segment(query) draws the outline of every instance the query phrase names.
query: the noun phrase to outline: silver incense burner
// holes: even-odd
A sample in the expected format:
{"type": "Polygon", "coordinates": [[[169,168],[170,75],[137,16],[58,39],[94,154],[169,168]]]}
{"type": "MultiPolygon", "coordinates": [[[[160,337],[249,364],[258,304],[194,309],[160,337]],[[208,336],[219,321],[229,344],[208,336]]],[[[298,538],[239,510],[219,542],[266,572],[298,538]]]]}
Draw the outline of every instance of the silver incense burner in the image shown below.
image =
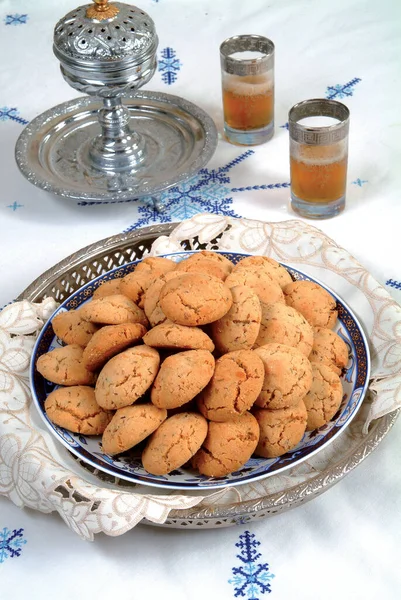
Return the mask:
{"type": "Polygon", "coordinates": [[[25,128],[16,145],[16,158],[19,168],[32,184],[62,196],[82,200],[102,201],[135,199],[145,196],[156,197],[164,190],[192,176],[209,161],[217,146],[217,133],[213,122],[207,114],[195,105],[179,97],[155,92],[137,91],[150,81],[156,70],[158,39],[154,23],[148,14],[135,6],[106,0],[94,0],[94,4],[82,6],[70,12],[56,24],[54,31],[53,52],[59,61],[62,75],[69,85],[88,96],[56,106],[36,118],[25,128]]]}

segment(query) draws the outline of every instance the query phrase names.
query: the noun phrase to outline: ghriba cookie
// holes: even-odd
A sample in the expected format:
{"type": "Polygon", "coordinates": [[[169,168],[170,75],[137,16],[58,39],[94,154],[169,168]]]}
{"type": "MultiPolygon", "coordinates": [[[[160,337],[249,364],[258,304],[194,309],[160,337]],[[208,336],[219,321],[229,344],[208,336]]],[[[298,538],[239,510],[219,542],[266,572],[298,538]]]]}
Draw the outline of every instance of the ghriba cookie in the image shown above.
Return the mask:
{"type": "Polygon", "coordinates": [[[210,323],[220,318],[230,310],[232,303],[232,295],[227,286],[218,278],[205,274],[195,273],[191,274],[187,273],[178,278],[171,280],[164,285],[160,293],[160,306],[167,317],[172,321],[182,325],[193,326],[198,326],[210,323]]]}
{"type": "Polygon", "coordinates": [[[177,264],[175,271],[183,273],[204,273],[218,278],[224,281],[228,275],[221,264],[216,261],[204,257],[197,260],[191,260],[191,258],[182,261],[177,264]]]}
{"type": "Polygon", "coordinates": [[[310,390],[312,383],[312,369],[311,364],[307,358],[298,349],[275,343],[271,343],[256,349],[255,352],[259,355],[263,362],[265,371],[265,375],[262,390],[255,403],[257,406],[274,410],[289,407],[299,402],[306,394],[310,390]]]}
{"type": "Polygon", "coordinates": [[[144,300],[144,312],[152,327],[154,327],[164,322],[167,318],[160,306],[160,292],[166,282],[177,277],[180,277],[180,273],[175,271],[171,271],[158,277],[149,287],[145,293],[144,300]]]}
{"type": "Polygon", "coordinates": [[[261,302],[267,303],[276,302],[285,303],[283,292],[280,286],[267,272],[263,267],[256,267],[251,270],[243,268],[231,273],[227,278],[225,282],[228,287],[231,288],[238,285],[249,287],[255,292],[261,302]]]}
{"type": "Polygon", "coordinates": [[[255,455],[266,458],[274,458],[282,455],[296,447],[302,439],[306,429],[307,417],[307,413],[304,402],[301,400],[292,406],[283,409],[273,410],[258,409],[254,408],[252,412],[258,422],[260,430],[260,435],[259,442],[255,451],[255,455]]]}
{"type": "Polygon", "coordinates": [[[91,299],[103,298],[112,295],[117,295],[121,294],[120,286],[121,278],[112,279],[104,282],[99,285],[99,286],[94,292],[91,299]]]}
{"type": "Polygon", "coordinates": [[[197,397],[197,406],[202,415],[209,420],[221,422],[229,420],[238,416],[250,409],[261,391],[264,379],[264,366],[260,357],[251,350],[240,350],[225,354],[216,361],[214,373],[209,383],[197,397]]]}
{"type": "Polygon", "coordinates": [[[207,350],[213,353],[214,345],[210,337],[199,328],[179,325],[168,320],[163,323],[151,329],[144,337],[144,343],[152,347],[161,348],[196,349],[207,350]]]}
{"type": "Polygon", "coordinates": [[[56,384],[65,386],[90,385],[95,383],[96,377],[93,373],[86,369],[83,359],[83,348],[76,344],[72,344],[59,348],[57,348],[39,357],[36,367],[39,373],[48,380],[56,384]]]}
{"type": "Polygon", "coordinates": [[[157,277],[175,269],[176,263],[168,259],[157,257],[151,257],[145,259],[138,264],[133,272],[123,278],[120,285],[121,293],[125,295],[142,308],[144,307],[144,296],[147,290],[157,277]]]}
{"type": "Polygon", "coordinates": [[[115,325],[125,323],[142,323],[146,328],[149,324],[143,311],[133,302],[123,295],[112,295],[103,298],[93,299],[83,306],[79,311],[84,319],[93,323],[98,323],[108,325],[115,325]]]}
{"type": "Polygon", "coordinates": [[[291,306],[301,313],[312,326],[324,327],[331,329],[334,327],[338,314],[336,307],[336,301],[323,287],[314,282],[303,280],[295,281],[287,285],[284,289],[285,301],[288,306],[291,306]]]}
{"type": "Polygon", "coordinates": [[[98,327],[94,324],[83,319],[79,310],[71,310],[67,312],[61,312],[52,319],[52,325],[55,335],[66,344],[77,344],[83,347],[85,347],[90,340],[93,334],[97,331],[98,327]]]}
{"type": "Polygon", "coordinates": [[[222,353],[243,349],[248,349],[252,348],[257,338],[259,332],[261,317],[261,308],[259,299],[255,292],[249,287],[239,285],[231,288],[233,302],[229,311],[221,318],[211,324],[211,334],[217,349],[222,353]]]}
{"type": "Polygon", "coordinates": [[[307,424],[306,429],[309,431],[321,427],[330,421],[336,413],[341,404],[343,393],[341,381],[338,375],[334,372],[330,366],[323,364],[312,364],[312,369],[313,377],[311,390],[306,395],[304,399],[307,412],[307,424]]]}
{"type": "Polygon", "coordinates": [[[306,356],[308,357],[311,351],[314,337],[312,327],[300,313],[292,307],[279,303],[261,303],[261,308],[262,314],[259,333],[255,343],[255,347],[259,347],[271,343],[278,343],[297,348],[306,356]]]}
{"type": "Polygon", "coordinates": [[[168,418],[160,426],[151,436],[142,454],[142,462],[145,469],[150,473],[156,475],[165,475],[180,467],[192,458],[202,444],[207,434],[208,428],[206,419],[197,413],[183,412],[168,418]]]}
{"type": "Polygon", "coordinates": [[[152,384],[156,376],[160,362],[160,358],[158,352],[154,349],[144,345],[131,348],[122,352],[108,361],[101,371],[97,380],[95,389],[96,399],[99,405],[106,409],[118,409],[132,404],[146,392],[152,384]]]}
{"type": "Polygon", "coordinates": [[[235,272],[243,268],[248,270],[252,270],[255,268],[263,268],[280,286],[282,289],[286,285],[292,282],[292,278],[286,269],[275,260],[265,256],[248,256],[238,262],[232,271],[235,272]]]}
{"type": "Polygon", "coordinates": [[[314,340],[312,350],[309,358],[312,363],[321,363],[332,367],[335,373],[339,375],[348,363],[348,350],[347,346],[341,337],[335,333],[330,329],[319,327],[314,327],[314,340]]]}
{"type": "Polygon", "coordinates": [[[196,264],[205,260],[214,262],[223,271],[224,275],[222,278],[226,279],[225,278],[232,270],[234,265],[230,260],[226,258],[223,254],[211,251],[203,250],[195,253],[190,256],[179,263],[178,262],[177,268],[183,263],[192,265],[196,264]]]}
{"type": "Polygon", "coordinates": [[[113,415],[111,411],[104,410],[96,403],[94,388],[78,385],[65,388],[60,388],[50,393],[46,399],[44,407],[47,415],[50,420],[57,425],[73,432],[85,435],[101,435],[111,420],[113,415]]]}
{"type": "Polygon", "coordinates": [[[201,447],[192,460],[192,466],[198,470],[201,474],[211,477],[223,477],[241,468],[251,457],[259,441],[259,428],[258,423],[254,416],[249,412],[245,412],[244,414],[228,421],[222,422],[209,422],[208,433],[206,438],[201,447]]]}
{"type": "Polygon", "coordinates": [[[140,341],[146,332],[146,328],[139,323],[125,323],[125,324],[105,326],[100,329],[92,338],[84,350],[83,359],[86,368],[91,371],[95,371],[103,367],[106,362],[115,355],[129,347],[134,345],[140,341]]]}
{"type": "Polygon", "coordinates": [[[167,417],[167,411],[156,407],[152,404],[140,404],[122,408],[116,411],[113,417],[103,433],[102,442],[103,451],[107,454],[114,455],[124,452],[135,446],[145,439],[159,427],[167,417]]]}
{"type": "Polygon", "coordinates": [[[151,402],[160,408],[172,409],[183,405],[191,400],[208,384],[214,372],[215,362],[213,355],[209,352],[205,350],[192,350],[181,352],[168,357],[164,360],[157,375],[151,390],[151,402]]]}

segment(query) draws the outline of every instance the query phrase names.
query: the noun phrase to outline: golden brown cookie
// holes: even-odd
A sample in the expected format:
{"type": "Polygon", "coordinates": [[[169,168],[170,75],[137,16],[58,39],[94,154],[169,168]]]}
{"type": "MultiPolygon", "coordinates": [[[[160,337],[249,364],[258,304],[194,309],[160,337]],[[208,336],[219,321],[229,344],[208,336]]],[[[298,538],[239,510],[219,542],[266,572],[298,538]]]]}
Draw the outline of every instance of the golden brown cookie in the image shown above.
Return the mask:
{"type": "Polygon", "coordinates": [[[259,347],[271,343],[278,343],[297,348],[306,356],[308,357],[311,351],[314,337],[312,327],[300,313],[292,307],[279,303],[271,303],[269,304],[261,303],[262,315],[259,333],[255,343],[255,347],[259,347]]]}
{"type": "Polygon", "coordinates": [[[101,435],[111,420],[113,415],[111,411],[104,410],[96,403],[94,388],[78,385],[65,388],[60,388],[50,393],[46,399],[44,407],[47,415],[50,420],[57,425],[76,433],[80,433],[84,435],[101,435]]]}
{"type": "Polygon", "coordinates": [[[145,439],[159,427],[167,417],[167,411],[164,409],[160,409],[151,404],[140,404],[118,409],[103,433],[102,442],[103,451],[107,454],[111,455],[115,455],[126,451],[138,444],[145,439]]]}
{"type": "Polygon", "coordinates": [[[287,285],[284,289],[285,301],[288,306],[291,306],[301,313],[312,326],[317,326],[332,329],[335,325],[338,314],[336,307],[336,301],[323,287],[314,282],[303,280],[299,280],[287,285]]]}
{"type": "Polygon", "coordinates": [[[97,380],[95,389],[96,399],[99,405],[106,409],[118,409],[132,404],[142,396],[151,386],[156,376],[160,362],[160,358],[158,352],[154,349],[144,345],[131,348],[119,354],[108,361],[101,371],[97,380]]]}
{"type": "Polygon", "coordinates": [[[334,372],[330,366],[323,364],[312,364],[313,377],[311,390],[305,396],[304,401],[307,412],[307,423],[306,430],[311,431],[324,425],[330,421],[336,413],[341,404],[343,393],[341,381],[338,375],[334,372]]]}
{"type": "Polygon", "coordinates": [[[152,347],[159,348],[198,349],[213,352],[214,345],[210,337],[199,328],[195,327],[190,327],[179,325],[167,320],[165,322],[151,329],[144,337],[144,343],[152,347]]]}
{"type": "Polygon", "coordinates": [[[217,360],[213,376],[208,384],[198,396],[197,401],[198,409],[204,417],[212,421],[226,421],[242,414],[250,409],[261,391],[264,379],[264,366],[260,357],[251,350],[240,350],[225,354],[217,360]]]}
{"type": "Polygon", "coordinates": [[[301,400],[294,405],[283,409],[273,410],[258,409],[254,408],[252,412],[258,422],[260,429],[260,439],[255,451],[255,455],[266,458],[274,458],[282,455],[296,447],[302,439],[306,429],[307,417],[307,413],[304,402],[301,400]]]}
{"type": "Polygon", "coordinates": [[[76,344],[72,344],[59,348],[57,348],[39,357],[36,366],[38,372],[48,380],[59,385],[67,386],[86,385],[90,385],[95,383],[96,377],[93,373],[87,370],[83,361],[83,348],[76,344]]]}
{"type": "Polygon", "coordinates": [[[314,327],[314,340],[312,350],[309,359],[312,363],[321,363],[331,366],[335,373],[339,375],[348,363],[348,349],[346,344],[340,336],[335,333],[330,329],[319,327],[314,327]]]}
{"type": "Polygon", "coordinates": [[[115,325],[125,323],[140,323],[146,327],[149,325],[148,321],[143,311],[133,302],[123,295],[112,295],[102,298],[94,299],[85,304],[79,311],[84,319],[93,323],[99,323],[107,325],[115,325]]]}
{"type": "Polygon", "coordinates": [[[144,311],[152,327],[154,327],[164,322],[167,318],[160,306],[160,292],[166,282],[182,275],[178,272],[172,271],[158,277],[149,287],[145,293],[144,300],[144,311]]]}
{"type": "Polygon", "coordinates": [[[241,285],[231,288],[233,303],[229,311],[223,317],[211,324],[211,334],[217,349],[222,353],[238,350],[252,348],[257,338],[259,332],[261,317],[261,308],[259,298],[251,288],[241,285]]]}
{"type": "Polygon", "coordinates": [[[98,327],[95,325],[83,319],[79,310],[71,310],[67,312],[61,312],[52,319],[52,325],[55,335],[66,344],[77,344],[83,347],[85,347],[90,340],[93,334],[97,331],[98,327]]]}
{"type": "Polygon", "coordinates": [[[224,281],[227,276],[227,274],[222,265],[220,265],[217,261],[206,258],[201,258],[195,261],[193,261],[189,258],[178,263],[175,271],[184,273],[203,273],[214,276],[224,281]]]}
{"type": "Polygon", "coordinates": [[[214,372],[215,362],[213,355],[209,351],[203,350],[191,350],[172,355],[165,359],[154,382],[151,392],[151,402],[160,408],[172,409],[181,406],[194,398],[209,382],[214,372]]]}
{"type": "Polygon", "coordinates": [[[234,265],[230,260],[226,258],[223,254],[211,251],[203,250],[195,253],[190,256],[179,263],[178,262],[177,269],[183,262],[187,265],[194,265],[205,260],[214,262],[223,272],[224,274],[223,278],[225,279],[228,274],[232,271],[234,265]]]}
{"type": "Polygon", "coordinates": [[[211,477],[223,477],[241,468],[251,457],[258,443],[259,437],[259,428],[258,423],[251,413],[246,412],[243,414],[226,422],[209,422],[208,433],[206,438],[201,448],[197,453],[192,460],[192,465],[202,474],[211,477]]]}
{"type": "Polygon", "coordinates": [[[233,270],[234,273],[243,268],[251,271],[255,268],[263,268],[283,289],[288,284],[292,282],[292,278],[286,269],[275,260],[265,256],[248,256],[237,263],[233,270]]]}
{"type": "Polygon", "coordinates": [[[192,274],[187,273],[166,283],[160,293],[160,305],[167,318],[181,325],[198,326],[210,323],[220,318],[230,310],[232,303],[232,296],[230,291],[220,279],[209,275],[196,273],[192,274]]]}
{"type": "Polygon", "coordinates": [[[175,269],[176,263],[168,258],[160,257],[147,257],[140,261],[135,268],[136,273],[143,272],[151,273],[157,276],[166,273],[175,269]]]}
{"type": "Polygon", "coordinates": [[[256,268],[248,269],[242,268],[234,272],[234,271],[228,276],[225,282],[228,287],[231,288],[238,285],[249,287],[255,292],[261,302],[267,303],[276,302],[285,303],[283,292],[280,286],[267,272],[263,267],[254,267],[256,268]]]}
{"type": "Polygon", "coordinates": [[[144,296],[147,290],[157,277],[175,269],[176,263],[168,259],[157,257],[149,257],[140,262],[132,273],[124,277],[121,281],[120,287],[121,293],[127,296],[141,308],[143,308],[145,299],[144,296]]]}
{"type": "Polygon", "coordinates": [[[255,403],[257,406],[274,410],[288,407],[297,404],[306,394],[310,390],[312,383],[312,368],[310,362],[298,349],[275,343],[270,343],[255,350],[264,363],[265,375],[263,386],[260,394],[255,403]]]}
{"type": "Polygon", "coordinates": [[[134,345],[140,341],[146,332],[146,328],[139,323],[125,323],[125,324],[105,326],[100,329],[92,338],[85,349],[83,355],[83,360],[87,369],[91,371],[95,371],[101,368],[112,357],[129,347],[134,345]]]}
{"type": "Polygon", "coordinates": [[[195,413],[186,412],[179,413],[167,419],[160,426],[151,436],[142,454],[142,462],[145,469],[150,473],[156,475],[164,475],[180,467],[193,457],[200,447],[206,437],[208,428],[207,421],[200,415],[195,413]]]}
{"type": "Polygon", "coordinates": [[[112,295],[121,295],[120,285],[121,279],[117,278],[115,279],[109,280],[102,283],[99,286],[94,292],[92,296],[92,300],[93,299],[103,298],[112,295]]]}

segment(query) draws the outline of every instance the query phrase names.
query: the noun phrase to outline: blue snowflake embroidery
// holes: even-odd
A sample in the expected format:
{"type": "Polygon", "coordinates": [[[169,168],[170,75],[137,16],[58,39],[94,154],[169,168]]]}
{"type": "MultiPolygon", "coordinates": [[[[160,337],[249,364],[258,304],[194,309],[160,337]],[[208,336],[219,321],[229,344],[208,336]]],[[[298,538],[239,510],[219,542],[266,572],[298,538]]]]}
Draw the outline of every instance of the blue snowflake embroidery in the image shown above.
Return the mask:
{"type": "Polygon", "coordinates": [[[359,78],[354,78],[349,82],[343,85],[339,85],[331,86],[327,87],[326,94],[326,99],[335,99],[347,97],[352,96],[354,91],[354,86],[362,80],[359,78]]]}
{"type": "Polygon", "coordinates": [[[16,25],[26,24],[28,19],[28,15],[26,14],[15,14],[11,15],[7,15],[5,19],[4,20],[6,25],[11,25],[18,26],[16,25]]]}
{"type": "Polygon", "coordinates": [[[19,118],[19,113],[17,109],[15,108],[4,107],[0,107],[0,121],[5,121],[9,119],[24,125],[28,124],[28,121],[20,117],[19,118]]]}
{"type": "Polygon", "coordinates": [[[10,205],[7,205],[7,207],[12,209],[14,213],[18,208],[25,206],[20,204],[18,204],[15,200],[14,203],[10,205]]]}
{"type": "Polygon", "coordinates": [[[356,180],[351,183],[357,185],[360,187],[362,187],[366,182],[367,184],[368,180],[362,180],[359,178],[356,179],[356,180]]]}
{"type": "Polygon", "coordinates": [[[258,596],[271,592],[270,581],[274,578],[274,574],[270,573],[269,566],[267,563],[259,563],[257,562],[261,555],[256,549],[261,543],[255,539],[255,535],[250,533],[249,531],[245,531],[242,535],[239,536],[240,541],[235,544],[240,550],[240,554],[237,554],[237,558],[242,562],[241,567],[232,567],[233,578],[227,582],[234,585],[234,597],[246,597],[250,600],[259,600],[258,596]]]}
{"type": "Polygon", "coordinates": [[[287,121],[286,123],[280,126],[280,128],[286,129],[288,132],[289,128],[289,124],[287,121]]]}
{"type": "Polygon", "coordinates": [[[386,285],[387,285],[396,289],[401,290],[401,282],[396,281],[392,279],[388,279],[390,280],[386,281],[386,285]]]}
{"type": "Polygon", "coordinates": [[[16,530],[11,531],[5,527],[0,533],[0,563],[2,563],[8,558],[12,558],[20,556],[22,550],[22,546],[27,543],[23,536],[24,529],[23,528],[16,530]]]}
{"type": "Polygon", "coordinates": [[[162,74],[162,78],[163,82],[169,85],[173,84],[177,78],[177,73],[181,68],[182,64],[176,56],[176,52],[172,48],[168,47],[161,51],[161,57],[158,65],[158,69],[162,74]]]}

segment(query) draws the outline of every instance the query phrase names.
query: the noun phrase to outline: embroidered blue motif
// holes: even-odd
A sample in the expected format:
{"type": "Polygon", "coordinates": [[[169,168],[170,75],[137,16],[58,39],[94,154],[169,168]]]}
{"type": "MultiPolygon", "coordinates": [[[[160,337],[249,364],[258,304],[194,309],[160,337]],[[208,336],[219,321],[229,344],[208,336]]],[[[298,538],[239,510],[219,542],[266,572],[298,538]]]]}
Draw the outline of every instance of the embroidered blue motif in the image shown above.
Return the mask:
{"type": "Polygon", "coordinates": [[[10,205],[7,205],[7,207],[12,209],[14,213],[18,208],[25,206],[18,204],[15,200],[14,203],[10,205]]]}
{"type": "Polygon", "coordinates": [[[182,65],[179,60],[176,56],[176,52],[172,48],[168,47],[161,51],[161,57],[158,64],[158,69],[162,74],[162,78],[163,82],[169,85],[173,84],[177,78],[177,73],[181,68],[182,65]]]}
{"type": "Polygon", "coordinates": [[[26,24],[28,18],[28,14],[15,14],[13,15],[7,15],[5,19],[4,20],[6,25],[14,25],[14,26],[22,24],[26,24]]]}
{"type": "Polygon", "coordinates": [[[245,531],[242,535],[239,536],[240,541],[235,544],[240,550],[240,554],[237,554],[237,558],[242,562],[241,567],[232,567],[233,578],[227,582],[234,585],[234,597],[246,597],[250,600],[259,600],[258,596],[271,592],[270,581],[274,578],[274,574],[270,573],[269,566],[267,563],[259,563],[257,562],[261,555],[256,549],[261,543],[255,539],[255,535],[250,533],[249,531],[245,531]]]}
{"type": "Polygon", "coordinates": [[[17,122],[23,125],[24,125],[28,124],[28,121],[20,117],[19,118],[19,113],[17,109],[15,108],[4,107],[0,107],[0,121],[5,121],[9,119],[17,122]]]}
{"type": "Polygon", "coordinates": [[[23,528],[16,530],[11,531],[5,527],[0,533],[0,563],[2,563],[8,558],[19,557],[21,553],[22,549],[22,545],[27,543],[23,536],[24,529],[23,528]]]}
{"type": "Polygon", "coordinates": [[[387,285],[396,289],[401,290],[401,282],[394,281],[393,279],[388,279],[390,280],[386,281],[386,285],[387,285]]]}
{"type": "Polygon", "coordinates": [[[334,99],[348,97],[353,95],[354,90],[354,86],[361,81],[361,78],[354,78],[349,82],[343,85],[328,86],[326,92],[326,99],[334,99]]]}
{"type": "Polygon", "coordinates": [[[286,129],[288,132],[289,128],[289,124],[287,121],[285,124],[280,126],[280,128],[286,129]]]}
{"type": "Polygon", "coordinates": [[[360,187],[362,187],[366,182],[367,184],[368,180],[362,180],[359,178],[356,179],[356,180],[351,183],[357,185],[360,187]]]}

